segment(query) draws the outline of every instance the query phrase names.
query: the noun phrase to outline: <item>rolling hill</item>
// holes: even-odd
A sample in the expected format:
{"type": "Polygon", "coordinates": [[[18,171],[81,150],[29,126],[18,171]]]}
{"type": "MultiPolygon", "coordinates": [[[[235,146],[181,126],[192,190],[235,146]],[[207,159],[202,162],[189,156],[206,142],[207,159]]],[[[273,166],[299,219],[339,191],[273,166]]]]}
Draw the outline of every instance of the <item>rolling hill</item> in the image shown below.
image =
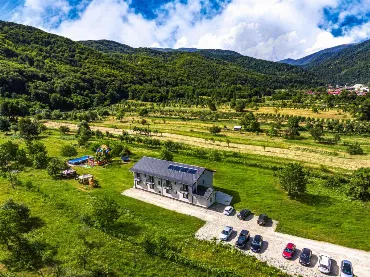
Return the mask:
{"type": "Polygon", "coordinates": [[[312,72],[314,72],[324,80],[329,83],[342,84],[347,84],[361,83],[370,84],[370,39],[359,44],[354,45],[343,50],[339,52],[317,65],[311,66],[308,69],[312,72]]]}
{"type": "Polygon", "coordinates": [[[346,45],[341,45],[334,47],[322,50],[302,58],[294,60],[295,59],[286,59],[279,62],[291,65],[300,66],[306,68],[312,68],[319,65],[334,56],[338,54],[344,50],[351,47],[355,45],[356,44],[344,44],[346,45]]]}
{"type": "Polygon", "coordinates": [[[66,110],[75,109],[85,109],[114,103],[124,99],[136,99],[146,101],[163,101],[183,99],[187,101],[200,101],[199,96],[215,96],[229,99],[236,94],[240,97],[252,97],[252,88],[272,89],[289,87],[300,88],[316,86],[323,84],[310,73],[291,66],[251,59],[250,63],[245,65],[230,60],[230,52],[211,50],[205,53],[201,51],[192,53],[178,51],[166,53],[146,48],[134,48],[111,41],[93,41],[77,42],[27,26],[0,21],[0,92],[3,97],[14,99],[22,99],[27,103],[37,103],[38,106],[32,105],[33,109],[45,108],[66,110]]]}
{"type": "MultiPolygon", "coordinates": [[[[273,79],[277,78],[285,84],[285,86],[302,87],[309,83],[317,85],[322,85],[323,83],[312,73],[304,70],[298,67],[285,64],[262,60],[242,55],[234,51],[217,49],[206,49],[184,48],[177,49],[163,48],[136,48],[136,53],[145,53],[155,57],[162,53],[167,57],[175,56],[181,53],[188,53],[202,56],[208,60],[221,64],[225,64],[226,61],[230,65],[239,67],[250,72],[267,75],[273,79]]],[[[112,41],[110,45],[107,45],[106,42],[96,41],[95,40],[94,45],[90,44],[95,49],[107,53],[116,53],[127,54],[127,52],[123,45],[112,41]],[[123,48],[123,52],[119,50],[123,48]],[[115,47],[114,51],[111,50],[115,47]]],[[[269,82],[267,86],[271,88],[276,87],[273,83],[269,82]]]]}

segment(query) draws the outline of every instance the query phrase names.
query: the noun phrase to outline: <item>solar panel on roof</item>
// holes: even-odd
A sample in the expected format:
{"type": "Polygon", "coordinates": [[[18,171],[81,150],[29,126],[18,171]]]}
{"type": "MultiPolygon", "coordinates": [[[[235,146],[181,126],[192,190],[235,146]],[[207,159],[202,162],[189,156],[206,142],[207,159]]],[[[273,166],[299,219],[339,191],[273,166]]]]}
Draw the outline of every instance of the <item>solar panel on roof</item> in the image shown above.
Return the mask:
{"type": "Polygon", "coordinates": [[[174,166],[174,170],[177,171],[179,171],[183,168],[180,166],[174,166]]]}
{"type": "Polygon", "coordinates": [[[195,169],[190,169],[189,168],[188,173],[192,174],[196,174],[197,170],[195,169]]]}
{"type": "Polygon", "coordinates": [[[174,164],[173,166],[172,164],[168,166],[168,169],[173,170],[174,166],[174,164]]]}
{"type": "Polygon", "coordinates": [[[189,168],[184,167],[179,171],[184,172],[186,172],[184,173],[188,172],[189,168]]]}

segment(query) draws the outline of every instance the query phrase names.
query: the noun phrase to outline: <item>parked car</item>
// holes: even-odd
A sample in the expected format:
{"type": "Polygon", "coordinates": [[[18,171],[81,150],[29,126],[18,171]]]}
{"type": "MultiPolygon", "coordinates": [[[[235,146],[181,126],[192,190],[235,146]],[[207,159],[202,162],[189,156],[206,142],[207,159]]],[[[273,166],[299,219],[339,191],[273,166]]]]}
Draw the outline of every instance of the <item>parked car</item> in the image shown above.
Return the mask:
{"type": "Polygon", "coordinates": [[[301,264],[305,266],[309,266],[311,262],[312,252],[310,249],[306,248],[305,248],[301,250],[303,251],[302,252],[299,258],[300,265],[301,264]]]}
{"type": "Polygon", "coordinates": [[[230,237],[233,231],[233,227],[229,226],[226,226],[219,236],[219,239],[222,241],[227,241],[230,237]]]}
{"type": "Polygon", "coordinates": [[[242,230],[240,233],[236,242],[235,245],[237,248],[242,249],[246,247],[247,243],[247,242],[250,238],[250,234],[249,231],[245,230],[242,230]]]}
{"type": "Polygon", "coordinates": [[[269,217],[265,214],[260,214],[258,218],[257,223],[261,226],[262,226],[266,225],[268,218],[269,217]]]}
{"type": "Polygon", "coordinates": [[[353,271],[352,263],[351,262],[347,260],[344,260],[341,262],[340,277],[352,277],[354,276],[353,271]]]}
{"type": "Polygon", "coordinates": [[[228,216],[231,215],[234,210],[235,209],[231,206],[227,206],[227,208],[226,206],[223,212],[223,214],[228,216]]]}
{"type": "Polygon", "coordinates": [[[296,246],[292,243],[288,243],[283,251],[282,256],[286,259],[292,259],[293,256],[296,250],[296,246]]]}
{"type": "Polygon", "coordinates": [[[251,213],[251,211],[247,209],[244,209],[240,211],[237,215],[237,217],[241,220],[246,220],[246,219],[251,213]]]}
{"type": "Polygon", "coordinates": [[[263,237],[259,235],[255,235],[251,243],[251,251],[256,252],[254,253],[260,252],[262,247],[263,241],[263,237]]]}
{"type": "Polygon", "coordinates": [[[321,273],[329,274],[331,270],[331,257],[329,255],[325,254],[321,254],[319,255],[318,268],[321,273]]]}

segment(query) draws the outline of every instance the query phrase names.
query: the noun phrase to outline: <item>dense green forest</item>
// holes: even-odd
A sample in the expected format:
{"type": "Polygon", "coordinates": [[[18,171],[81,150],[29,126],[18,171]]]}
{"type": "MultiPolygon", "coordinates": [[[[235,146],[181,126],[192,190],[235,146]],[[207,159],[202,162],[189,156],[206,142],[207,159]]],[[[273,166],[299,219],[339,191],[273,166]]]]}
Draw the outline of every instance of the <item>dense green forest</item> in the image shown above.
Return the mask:
{"type": "Polygon", "coordinates": [[[35,28],[7,22],[0,21],[0,92],[2,97],[16,99],[18,107],[22,98],[24,105],[30,104],[34,109],[47,108],[64,110],[83,109],[116,103],[123,99],[133,99],[158,102],[186,98],[194,101],[203,96],[211,97],[215,95],[226,99],[239,98],[250,98],[264,90],[290,87],[295,88],[306,88],[323,84],[306,72],[291,66],[243,57],[241,61],[234,62],[213,54],[174,52],[168,53],[142,48],[137,50],[115,43],[99,44],[90,42],[89,45],[100,51],[65,38],[44,32],[35,28]],[[121,54],[123,48],[133,53],[121,54]],[[115,51],[114,47],[118,47],[121,51],[115,51]]]}
{"type": "Polygon", "coordinates": [[[348,84],[361,83],[370,83],[370,40],[369,40],[362,43],[351,46],[336,54],[332,56],[324,62],[317,66],[309,67],[310,71],[314,71],[326,81],[332,83],[339,84],[343,84],[350,83],[348,84]]]}

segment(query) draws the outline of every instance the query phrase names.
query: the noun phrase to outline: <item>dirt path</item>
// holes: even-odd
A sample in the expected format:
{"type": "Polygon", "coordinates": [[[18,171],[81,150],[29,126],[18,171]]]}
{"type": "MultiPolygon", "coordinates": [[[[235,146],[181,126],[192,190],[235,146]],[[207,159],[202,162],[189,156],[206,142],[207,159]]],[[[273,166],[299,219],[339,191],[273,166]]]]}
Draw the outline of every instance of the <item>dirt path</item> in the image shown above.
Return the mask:
{"type": "MultiPolygon", "coordinates": [[[[248,145],[244,144],[230,143],[229,146],[223,142],[219,142],[212,144],[201,138],[187,136],[168,133],[162,133],[162,136],[152,136],[155,138],[162,140],[170,140],[183,143],[194,146],[213,149],[233,151],[243,153],[260,155],[272,157],[277,157],[300,161],[309,164],[323,165],[336,168],[340,168],[354,170],[363,167],[370,167],[370,161],[361,157],[356,157],[356,159],[333,156],[326,156],[321,154],[313,153],[291,149],[285,149],[273,147],[267,147],[248,145]]],[[[49,128],[58,128],[61,126],[67,126],[72,130],[77,130],[77,124],[54,122],[50,121],[43,123],[49,128]]],[[[92,131],[99,130],[103,132],[107,131],[113,134],[122,134],[122,129],[117,129],[99,126],[91,126],[92,131]]],[[[132,134],[132,130],[124,130],[132,134]]]]}
{"type": "Polygon", "coordinates": [[[252,255],[256,257],[260,260],[265,261],[270,265],[278,268],[294,276],[315,277],[327,276],[320,273],[317,268],[318,255],[322,253],[329,254],[332,258],[332,272],[329,276],[339,276],[339,268],[342,260],[347,259],[353,263],[354,273],[359,277],[370,277],[370,252],[363,251],[344,247],[324,242],[316,241],[276,232],[275,229],[277,222],[273,222],[270,227],[263,227],[256,225],[256,216],[251,216],[245,221],[240,221],[235,215],[227,217],[222,214],[223,207],[219,204],[210,209],[206,209],[187,204],[182,202],[144,191],[132,188],[125,191],[122,194],[157,206],[184,214],[196,217],[207,222],[204,226],[197,231],[196,236],[199,239],[211,240],[213,238],[217,238],[224,227],[228,225],[233,227],[235,231],[228,243],[234,244],[240,230],[245,229],[251,233],[251,237],[257,234],[264,236],[264,243],[260,254],[256,254],[249,250],[251,245],[247,245],[246,250],[241,250],[247,255],[252,255]],[[311,266],[305,267],[301,266],[298,261],[300,251],[299,249],[291,261],[285,260],[282,256],[283,247],[289,242],[296,244],[297,249],[308,248],[312,250],[313,256],[311,266]]]}

